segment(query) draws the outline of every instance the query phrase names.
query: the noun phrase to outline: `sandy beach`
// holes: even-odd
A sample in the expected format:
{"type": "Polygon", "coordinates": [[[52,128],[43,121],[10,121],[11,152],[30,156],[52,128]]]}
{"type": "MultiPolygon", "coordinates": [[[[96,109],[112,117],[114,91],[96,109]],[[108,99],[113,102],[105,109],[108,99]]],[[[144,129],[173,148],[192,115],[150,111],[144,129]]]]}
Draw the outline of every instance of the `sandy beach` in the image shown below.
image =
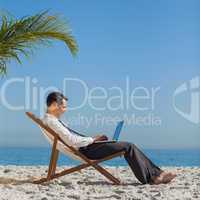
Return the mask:
{"type": "MultiPolygon", "coordinates": [[[[100,174],[92,168],[85,169],[80,172],[76,172],[70,175],[65,176],[47,183],[38,185],[29,182],[35,177],[40,177],[40,175],[45,175],[48,166],[10,166],[0,166],[0,200],[26,200],[30,199],[35,200],[62,200],[66,199],[77,200],[110,199],[139,200],[154,200],[158,199],[175,200],[179,200],[200,199],[200,167],[162,167],[162,169],[176,172],[178,176],[169,184],[151,185],[147,184],[143,185],[137,180],[128,167],[105,167],[122,181],[123,185],[117,186],[113,185],[100,174]]],[[[57,170],[63,169],[63,167],[59,167],[57,170]]]]}

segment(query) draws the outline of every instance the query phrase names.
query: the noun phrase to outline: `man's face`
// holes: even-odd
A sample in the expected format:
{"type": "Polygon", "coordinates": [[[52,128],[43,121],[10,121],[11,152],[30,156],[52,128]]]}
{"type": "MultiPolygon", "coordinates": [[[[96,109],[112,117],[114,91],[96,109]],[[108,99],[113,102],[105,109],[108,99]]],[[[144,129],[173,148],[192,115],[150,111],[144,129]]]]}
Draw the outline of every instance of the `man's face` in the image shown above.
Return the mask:
{"type": "Polygon", "coordinates": [[[49,108],[48,106],[48,110],[54,113],[59,116],[63,114],[67,109],[67,101],[64,99],[63,98],[61,104],[56,103],[58,102],[53,102],[50,106],[49,108]]]}
{"type": "Polygon", "coordinates": [[[62,104],[60,105],[56,104],[58,105],[57,109],[58,107],[58,111],[61,115],[62,114],[67,110],[67,101],[64,99],[62,99],[62,104]]]}

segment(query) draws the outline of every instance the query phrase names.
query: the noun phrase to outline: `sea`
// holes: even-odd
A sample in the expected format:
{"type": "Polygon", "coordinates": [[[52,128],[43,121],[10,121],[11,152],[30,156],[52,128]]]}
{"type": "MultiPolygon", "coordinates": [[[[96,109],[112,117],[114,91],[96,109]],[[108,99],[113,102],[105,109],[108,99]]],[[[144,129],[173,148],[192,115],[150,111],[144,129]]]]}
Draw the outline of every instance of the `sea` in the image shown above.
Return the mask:
{"type": "MultiPolygon", "coordinates": [[[[51,149],[48,147],[33,147],[29,148],[21,147],[0,147],[0,165],[10,165],[27,166],[34,165],[32,166],[41,165],[48,165],[50,159],[51,153],[51,149]]],[[[158,166],[179,166],[188,167],[186,166],[193,167],[200,167],[200,149],[141,149],[147,156],[149,158],[158,166]]],[[[103,162],[102,165],[113,166],[128,166],[126,161],[123,157],[119,157],[108,161],[103,162]]],[[[79,163],[79,161],[74,160],[60,153],[58,161],[58,165],[62,166],[65,165],[75,165],[79,163]]]]}

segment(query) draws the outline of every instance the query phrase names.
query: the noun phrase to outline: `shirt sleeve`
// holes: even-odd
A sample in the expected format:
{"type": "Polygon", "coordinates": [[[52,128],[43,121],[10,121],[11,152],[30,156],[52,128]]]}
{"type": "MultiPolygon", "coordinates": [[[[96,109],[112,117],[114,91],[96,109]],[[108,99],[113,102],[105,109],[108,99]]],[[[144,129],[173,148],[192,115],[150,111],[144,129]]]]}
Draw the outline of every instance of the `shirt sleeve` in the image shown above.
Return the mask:
{"type": "Polygon", "coordinates": [[[84,137],[77,135],[73,134],[58,121],[56,120],[48,120],[46,123],[49,127],[53,129],[68,145],[73,146],[78,148],[81,147],[86,146],[94,142],[94,139],[91,137],[84,137]]]}

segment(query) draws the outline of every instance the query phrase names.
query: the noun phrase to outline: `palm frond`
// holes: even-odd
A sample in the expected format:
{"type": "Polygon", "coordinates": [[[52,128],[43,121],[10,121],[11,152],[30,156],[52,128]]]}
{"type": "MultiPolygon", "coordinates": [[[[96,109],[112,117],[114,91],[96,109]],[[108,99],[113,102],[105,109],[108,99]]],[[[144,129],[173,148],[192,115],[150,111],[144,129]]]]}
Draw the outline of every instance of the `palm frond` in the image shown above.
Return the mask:
{"type": "Polygon", "coordinates": [[[78,46],[74,37],[73,37],[70,29],[68,23],[57,16],[48,15],[47,11],[40,13],[33,16],[27,17],[23,17],[21,20],[11,19],[4,15],[1,17],[0,28],[0,74],[5,73],[7,68],[6,63],[11,59],[15,59],[19,63],[21,63],[20,54],[21,54],[27,57],[33,52],[35,47],[39,45],[45,45],[50,44],[54,40],[61,40],[66,44],[70,51],[73,56],[78,52],[78,46]]]}

